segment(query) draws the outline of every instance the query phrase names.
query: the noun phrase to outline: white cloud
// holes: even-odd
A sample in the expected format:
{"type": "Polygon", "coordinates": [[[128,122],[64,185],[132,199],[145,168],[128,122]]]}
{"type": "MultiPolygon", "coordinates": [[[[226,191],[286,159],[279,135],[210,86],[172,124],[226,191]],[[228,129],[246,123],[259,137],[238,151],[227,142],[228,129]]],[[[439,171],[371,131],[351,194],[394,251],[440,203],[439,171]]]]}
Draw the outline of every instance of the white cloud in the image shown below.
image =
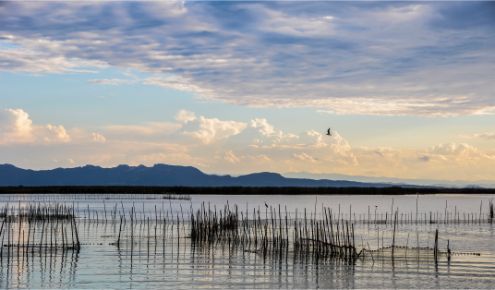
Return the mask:
{"type": "MultiPolygon", "coordinates": [[[[333,131],[331,136],[324,135],[324,134],[314,130],[310,130],[306,132],[307,139],[306,144],[298,144],[297,148],[306,149],[310,148],[321,157],[317,159],[325,163],[353,165],[358,165],[359,163],[353,149],[348,141],[340,135],[337,131],[333,131]]],[[[300,154],[299,157],[303,157],[300,154]]]]}
{"type": "Polygon", "coordinates": [[[270,124],[268,122],[265,118],[256,118],[252,120],[251,121],[251,127],[253,128],[257,128],[261,134],[265,136],[269,136],[275,133],[275,131],[274,127],[270,124]]]}
{"type": "Polygon", "coordinates": [[[33,125],[28,113],[21,109],[5,109],[0,112],[0,144],[5,144],[26,143],[34,141],[33,129],[33,125]]]}
{"type": "Polygon", "coordinates": [[[100,127],[98,132],[89,132],[83,129],[73,128],[69,130],[60,125],[45,124],[35,124],[23,109],[8,109],[0,113],[1,145],[16,143],[20,146],[5,146],[0,152],[0,158],[6,162],[21,164],[43,164],[70,165],[68,156],[78,163],[91,163],[103,165],[112,165],[123,163],[135,165],[143,163],[149,165],[160,162],[198,166],[210,172],[245,173],[259,171],[326,173],[381,177],[414,178],[428,178],[470,180],[491,180],[495,177],[493,171],[495,164],[495,150],[483,150],[467,143],[445,143],[425,148],[354,147],[338,131],[333,131],[332,136],[327,136],[322,132],[311,130],[301,133],[295,138],[275,142],[278,130],[263,119],[248,123],[200,116],[185,110],[177,123],[165,123],[153,122],[137,125],[119,125],[100,127]],[[249,140],[254,130],[260,140],[254,147],[238,140],[249,140]],[[32,150],[34,145],[38,154],[28,161],[22,161],[19,157],[32,150]],[[250,131],[245,129],[254,123],[257,125],[250,131]],[[186,137],[192,137],[200,141],[195,143],[186,137]],[[112,142],[106,142],[106,136],[111,136],[112,142]],[[5,135],[16,138],[5,139],[5,135]],[[239,135],[235,140],[230,137],[239,135]],[[195,116],[194,120],[186,117],[195,116]]]}
{"type": "Polygon", "coordinates": [[[180,122],[182,123],[186,123],[191,122],[196,120],[196,116],[194,112],[189,111],[185,110],[180,110],[176,115],[175,119],[180,122]]]}
{"type": "Polygon", "coordinates": [[[49,133],[44,136],[44,141],[47,142],[59,142],[66,143],[71,141],[71,137],[70,136],[62,125],[55,125],[49,124],[45,126],[49,133]]]}
{"type": "Polygon", "coordinates": [[[348,141],[335,131],[331,137],[314,130],[310,130],[299,135],[295,135],[295,138],[287,138],[279,142],[270,142],[270,137],[261,136],[255,143],[250,145],[249,153],[245,152],[243,156],[257,154],[261,153],[270,157],[274,163],[273,167],[278,168],[278,172],[294,169],[295,171],[304,169],[309,172],[316,170],[322,170],[322,168],[335,168],[336,166],[348,168],[355,168],[359,163],[359,159],[355,152],[355,148],[352,148],[348,141]]]}
{"type": "Polygon", "coordinates": [[[326,147],[327,145],[326,141],[325,143],[324,140],[324,135],[321,133],[317,131],[313,130],[310,130],[306,132],[306,135],[312,138],[312,146],[317,148],[326,147]]]}
{"type": "Polygon", "coordinates": [[[252,146],[256,147],[259,146],[283,146],[283,144],[288,144],[298,139],[300,136],[290,133],[286,133],[281,130],[277,129],[272,125],[264,118],[256,118],[251,120],[250,127],[256,129],[261,134],[260,138],[254,138],[252,146]]]}
{"type": "Polygon", "coordinates": [[[484,152],[478,148],[469,144],[463,143],[447,143],[443,144],[440,144],[432,147],[427,150],[425,155],[435,160],[435,159],[443,161],[455,162],[461,164],[474,164],[477,162],[484,160],[495,160],[495,154],[491,154],[484,152]]]}
{"type": "Polygon", "coordinates": [[[185,131],[184,134],[195,138],[199,140],[204,144],[208,144],[234,136],[239,134],[247,127],[246,123],[234,121],[226,121],[220,120],[216,118],[207,118],[201,115],[196,121],[198,129],[194,131],[185,131]]]}
{"type": "Polygon", "coordinates": [[[13,144],[56,143],[67,143],[71,141],[71,137],[63,125],[59,125],[47,124],[46,125],[38,124],[34,124],[29,115],[29,114],[22,109],[6,109],[0,112],[0,144],[13,144]]]}
{"type": "Polygon", "coordinates": [[[446,155],[456,155],[463,154],[463,153],[476,151],[475,147],[472,146],[465,143],[458,144],[454,143],[448,143],[444,144],[440,144],[435,146],[430,149],[430,152],[437,154],[446,155]]]}

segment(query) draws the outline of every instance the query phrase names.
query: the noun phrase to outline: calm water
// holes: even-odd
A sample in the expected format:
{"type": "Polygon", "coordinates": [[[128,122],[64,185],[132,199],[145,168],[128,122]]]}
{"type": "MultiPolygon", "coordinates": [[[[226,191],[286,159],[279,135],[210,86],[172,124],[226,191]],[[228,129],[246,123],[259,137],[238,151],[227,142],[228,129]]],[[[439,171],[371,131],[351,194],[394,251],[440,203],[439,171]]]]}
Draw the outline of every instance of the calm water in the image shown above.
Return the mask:
{"type": "Polygon", "coordinates": [[[0,288],[158,288],[181,289],[204,288],[495,288],[495,262],[494,225],[486,221],[488,213],[488,204],[494,195],[361,196],[192,196],[190,200],[165,200],[155,196],[102,195],[98,196],[20,195],[0,195],[0,208],[7,204],[16,208],[39,203],[61,203],[74,206],[82,245],[80,250],[52,251],[37,250],[30,253],[12,251],[8,259],[3,251],[0,272],[0,288]],[[300,216],[304,209],[321,217],[322,206],[330,207],[333,213],[344,219],[350,219],[355,223],[356,243],[370,249],[391,245],[393,225],[368,223],[390,217],[391,212],[398,209],[401,217],[396,238],[398,245],[413,247],[432,247],[435,229],[439,230],[439,248],[446,249],[447,239],[454,253],[450,261],[443,255],[436,265],[430,254],[400,251],[393,257],[378,254],[351,262],[335,259],[317,259],[311,256],[298,256],[289,251],[266,256],[224,244],[193,248],[188,237],[188,222],[190,209],[197,210],[203,202],[212,209],[221,209],[228,203],[231,208],[236,203],[241,210],[250,212],[250,219],[254,208],[266,211],[266,205],[281,209],[284,215],[286,206],[289,219],[294,219],[297,210],[300,216]],[[112,219],[114,212],[128,214],[134,204],[137,220],[132,239],[129,224],[123,226],[121,247],[112,245],[118,238],[120,219],[112,219]],[[430,213],[439,223],[421,222],[430,218],[430,213]],[[179,225],[171,221],[172,217],[181,221],[179,225]]]}

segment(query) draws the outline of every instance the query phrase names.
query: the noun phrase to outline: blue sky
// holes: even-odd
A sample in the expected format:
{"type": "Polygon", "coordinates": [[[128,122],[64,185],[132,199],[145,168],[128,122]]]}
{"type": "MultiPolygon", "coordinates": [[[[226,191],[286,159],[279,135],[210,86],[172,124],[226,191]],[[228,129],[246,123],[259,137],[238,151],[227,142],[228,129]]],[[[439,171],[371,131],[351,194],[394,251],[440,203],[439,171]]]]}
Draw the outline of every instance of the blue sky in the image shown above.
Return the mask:
{"type": "Polygon", "coordinates": [[[257,171],[298,172],[420,179],[466,180],[470,182],[495,179],[495,99],[493,95],[495,70],[495,5],[491,2],[199,2],[112,2],[1,2],[0,8],[0,162],[31,168],[51,168],[60,166],[138,164],[171,163],[193,165],[209,172],[238,174],[257,171]],[[323,135],[327,127],[333,127],[334,137],[323,135]]]}

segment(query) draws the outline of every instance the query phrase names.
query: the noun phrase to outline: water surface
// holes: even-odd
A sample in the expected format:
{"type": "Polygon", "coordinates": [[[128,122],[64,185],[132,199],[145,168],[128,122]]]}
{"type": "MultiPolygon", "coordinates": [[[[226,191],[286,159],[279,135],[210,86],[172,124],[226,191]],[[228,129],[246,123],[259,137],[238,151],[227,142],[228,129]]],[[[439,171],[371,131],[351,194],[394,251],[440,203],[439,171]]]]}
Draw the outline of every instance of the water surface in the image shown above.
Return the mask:
{"type": "Polygon", "coordinates": [[[354,196],[192,196],[190,200],[165,200],[158,196],[118,195],[83,196],[71,195],[5,195],[0,197],[0,206],[22,207],[30,204],[61,203],[73,207],[77,218],[78,229],[82,245],[80,250],[34,251],[29,253],[13,251],[8,259],[3,251],[0,274],[0,288],[159,288],[176,289],[211,288],[495,288],[495,266],[494,225],[487,222],[488,204],[493,195],[354,196]],[[393,223],[375,224],[375,220],[388,219],[397,208],[400,214],[395,243],[411,248],[432,247],[435,229],[439,230],[439,244],[441,249],[446,249],[447,240],[455,254],[449,260],[443,255],[436,264],[431,256],[422,252],[398,252],[393,259],[388,255],[368,257],[350,262],[339,259],[319,259],[312,256],[295,255],[290,249],[285,252],[265,256],[226,244],[219,244],[194,247],[189,238],[188,222],[191,210],[198,210],[202,205],[221,210],[228,203],[232,209],[235,204],[252,219],[253,208],[263,213],[280,205],[282,214],[292,220],[306,209],[308,214],[321,218],[323,206],[331,208],[333,213],[355,224],[356,244],[371,249],[391,245],[393,223]],[[113,244],[117,239],[120,223],[118,216],[124,213],[128,216],[134,205],[137,219],[132,238],[128,222],[121,234],[122,244],[118,247],[113,244]],[[430,215],[438,219],[435,223],[429,223],[430,215]]]}

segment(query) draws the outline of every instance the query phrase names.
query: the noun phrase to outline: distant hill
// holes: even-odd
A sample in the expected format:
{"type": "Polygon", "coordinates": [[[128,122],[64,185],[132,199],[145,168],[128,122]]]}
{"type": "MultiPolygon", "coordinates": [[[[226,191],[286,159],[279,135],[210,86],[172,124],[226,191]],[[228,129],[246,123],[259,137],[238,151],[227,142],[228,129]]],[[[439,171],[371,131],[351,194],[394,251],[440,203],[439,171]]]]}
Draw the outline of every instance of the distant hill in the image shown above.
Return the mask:
{"type": "Polygon", "coordinates": [[[296,178],[288,178],[276,173],[263,172],[244,175],[236,177],[228,175],[207,175],[195,167],[160,164],[150,167],[121,165],[111,168],[105,168],[90,165],[72,168],[58,168],[50,170],[34,170],[22,169],[9,164],[0,165],[0,186],[176,186],[199,187],[223,187],[234,186],[257,187],[390,187],[395,184],[381,183],[370,183],[339,180],[296,178]]]}

